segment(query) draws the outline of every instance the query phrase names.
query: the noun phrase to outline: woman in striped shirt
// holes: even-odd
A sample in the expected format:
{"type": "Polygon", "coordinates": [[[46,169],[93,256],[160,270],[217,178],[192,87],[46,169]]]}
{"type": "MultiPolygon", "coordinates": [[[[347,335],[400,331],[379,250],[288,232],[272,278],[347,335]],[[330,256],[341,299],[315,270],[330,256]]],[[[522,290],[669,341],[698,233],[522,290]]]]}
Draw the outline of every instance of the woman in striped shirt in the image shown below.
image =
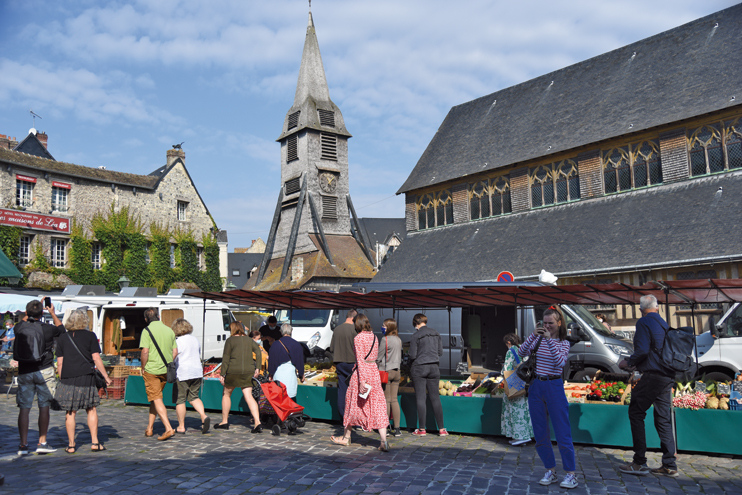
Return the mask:
{"type": "Polygon", "coordinates": [[[578,485],[575,476],[575,455],[570,428],[568,405],[563,386],[562,373],[570,349],[564,316],[559,308],[552,306],[543,313],[543,328],[537,328],[535,333],[529,336],[517,352],[522,357],[529,355],[538,344],[536,355],[536,376],[528,390],[528,399],[537,452],[547,470],[544,476],[539,483],[543,485],[549,485],[558,481],[556,473],[556,463],[551,442],[548,422],[550,417],[560,451],[563,468],[566,472],[560,486],[566,488],[574,488],[578,485]]]}

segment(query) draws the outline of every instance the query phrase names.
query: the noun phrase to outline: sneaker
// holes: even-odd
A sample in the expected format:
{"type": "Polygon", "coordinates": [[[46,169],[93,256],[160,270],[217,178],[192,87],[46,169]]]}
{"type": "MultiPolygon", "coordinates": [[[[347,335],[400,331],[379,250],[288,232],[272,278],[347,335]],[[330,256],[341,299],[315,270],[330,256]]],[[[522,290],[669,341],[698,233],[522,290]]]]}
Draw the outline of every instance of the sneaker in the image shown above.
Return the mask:
{"type": "Polygon", "coordinates": [[[439,436],[448,436],[449,434],[445,428],[439,430],[439,436]]]}
{"type": "Polygon", "coordinates": [[[619,466],[619,471],[623,473],[641,476],[649,474],[650,471],[646,464],[640,465],[633,463],[619,466]]]}
{"type": "Polygon", "coordinates": [[[402,435],[401,429],[397,428],[393,430],[392,431],[392,436],[397,437],[401,437],[402,435]]]}
{"type": "Polygon", "coordinates": [[[27,445],[26,446],[22,445],[19,445],[17,455],[20,456],[24,456],[29,455],[29,449],[27,445]]]}
{"type": "Polygon", "coordinates": [[[531,441],[531,439],[514,439],[511,444],[513,446],[517,446],[525,444],[531,441]]]}
{"type": "Polygon", "coordinates": [[[41,454],[46,454],[56,452],[57,449],[56,449],[52,447],[47,443],[42,443],[44,444],[38,443],[37,446],[36,453],[41,454]]]}
{"type": "Polygon", "coordinates": [[[563,480],[560,484],[560,487],[570,489],[575,488],[579,485],[574,474],[569,473],[564,476],[563,480]]]}
{"type": "Polygon", "coordinates": [[[652,474],[668,476],[669,477],[678,477],[679,475],[677,470],[670,469],[663,465],[664,466],[662,466],[658,468],[650,470],[652,474]]]}
{"type": "Polygon", "coordinates": [[[558,482],[558,477],[557,477],[555,472],[551,470],[547,470],[543,477],[539,482],[539,484],[546,486],[547,486],[553,483],[558,482]]]}
{"type": "Polygon", "coordinates": [[[424,436],[427,434],[425,429],[415,429],[413,433],[412,434],[416,436],[424,436]]]}

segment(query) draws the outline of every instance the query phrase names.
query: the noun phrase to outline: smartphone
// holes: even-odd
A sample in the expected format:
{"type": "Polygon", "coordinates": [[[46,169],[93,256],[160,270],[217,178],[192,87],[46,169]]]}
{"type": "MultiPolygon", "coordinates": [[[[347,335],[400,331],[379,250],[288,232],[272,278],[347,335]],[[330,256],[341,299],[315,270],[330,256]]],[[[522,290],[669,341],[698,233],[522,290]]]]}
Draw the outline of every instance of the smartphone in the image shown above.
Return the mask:
{"type": "Polygon", "coordinates": [[[45,297],[44,300],[44,308],[47,308],[52,307],[52,302],[50,297],[45,297]]]}
{"type": "Polygon", "coordinates": [[[365,392],[361,393],[359,393],[359,397],[363,399],[367,399],[369,395],[372,388],[371,385],[367,384],[366,383],[366,388],[365,392]]]}

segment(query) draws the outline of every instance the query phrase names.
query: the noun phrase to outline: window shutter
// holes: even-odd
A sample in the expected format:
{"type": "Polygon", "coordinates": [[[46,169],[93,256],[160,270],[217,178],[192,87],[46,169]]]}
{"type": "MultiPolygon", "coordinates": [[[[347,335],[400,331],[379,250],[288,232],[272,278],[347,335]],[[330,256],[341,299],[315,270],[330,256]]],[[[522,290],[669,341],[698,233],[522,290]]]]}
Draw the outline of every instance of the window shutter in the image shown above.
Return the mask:
{"type": "Polygon", "coordinates": [[[296,133],[288,138],[287,143],[287,162],[298,160],[298,138],[296,133]]]}
{"type": "Polygon", "coordinates": [[[289,115],[288,120],[288,129],[286,130],[290,130],[297,127],[299,118],[301,112],[297,111],[289,115]]]}
{"type": "Polygon", "coordinates": [[[300,188],[300,178],[298,177],[285,182],[285,193],[287,196],[295,193],[299,192],[300,188]]]}
{"type": "Polygon", "coordinates": [[[322,109],[318,109],[320,121],[321,126],[334,128],[335,126],[334,112],[322,109]]]}
{"type": "Polygon", "coordinates": [[[335,220],[338,218],[337,213],[337,197],[326,196],[322,196],[322,218],[335,220]]]}
{"type": "Polygon", "coordinates": [[[337,140],[336,136],[329,134],[321,134],[321,158],[325,160],[330,160],[337,161],[337,140]]]}

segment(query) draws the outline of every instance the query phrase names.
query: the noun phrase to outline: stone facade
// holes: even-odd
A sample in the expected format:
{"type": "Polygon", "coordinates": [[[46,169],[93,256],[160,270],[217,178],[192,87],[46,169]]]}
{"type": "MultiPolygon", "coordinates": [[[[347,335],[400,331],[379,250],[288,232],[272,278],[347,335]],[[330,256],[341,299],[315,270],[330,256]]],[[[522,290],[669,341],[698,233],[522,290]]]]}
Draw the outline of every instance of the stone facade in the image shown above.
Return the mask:
{"type": "MultiPolygon", "coordinates": [[[[49,160],[13,151],[0,150],[0,206],[7,208],[22,208],[16,201],[18,176],[30,177],[37,181],[33,184],[31,203],[25,206],[25,211],[69,219],[70,223],[74,219],[90,232],[91,221],[96,213],[105,213],[113,206],[117,212],[126,206],[143,221],[146,235],[151,223],[156,222],[174,229],[192,230],[199,241],[203,235],[210,235],[215,225],[185,167],[185,153],[181,150],[169,150],[167,154],[167,164],[146,177],[86,167],[49,160]],[[66,207],[53,205],[53,185],[54,181],[69,186],[66,193],[66,207]]],[[[31,229],[26,229],[23,235],[32,236],[34,244],[40,242],[45,253],[50,254],[51,239],[69,240],[69,235],[31,229]]],[[[64,259],[68,264],[69,256],[65,253],[64,259]]]]}

